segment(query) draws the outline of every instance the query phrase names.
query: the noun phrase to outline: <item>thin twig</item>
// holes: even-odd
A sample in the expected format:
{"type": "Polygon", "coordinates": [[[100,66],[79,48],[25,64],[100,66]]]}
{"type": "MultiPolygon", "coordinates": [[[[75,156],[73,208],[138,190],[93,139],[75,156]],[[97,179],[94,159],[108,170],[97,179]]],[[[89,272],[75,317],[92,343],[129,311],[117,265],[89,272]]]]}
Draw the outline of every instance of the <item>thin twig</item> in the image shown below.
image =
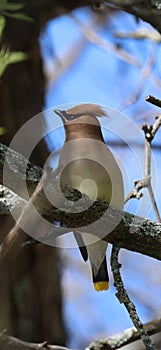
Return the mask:
{"type": "Polygon", "coordinates": [[[125,39],[129,38],[140,39],[138,40],[147,39],[153,41],[157,43],[160,43],[161,41],[161,37],[160,33],[159,33],[155,30],[151,30],[147,28],[140,28],[139,30],[131,32],[121,32],[117,31],[113,34],[117,37],[120,38],[125,38],[125,39]]]}
{"type": "Polygon", "coordinates": [[[152,187],[151,183],[149,182],[148,188],[149,196],[150,196],[153,207],[156,217],[159,223],[160,221],[161,223],[161,219],[159,211],[156,200],[155,199],[154,193],[152,187]]]}
{"type": "Polygon", "coordinates": [[[156,62],[157,49],[158,51],[159,47],[157,44],[153,45],[151,52],[150,52],[148,60],[143,67],[141,71],[141,78],[135,92],[130,96],[123,102],[118,106],[117,105],[117,109],[121,111],[126,108],[135,103],[139,98],[142,92],[144,86],[147,80],[151,74],[156,62]]]}
{"type": "Polygon", "coordinates": [[[118,260],[118,256],[120,249],[120,247],[116,246],[113,245],[112,249],[111,258],[111,267],[113,275],[114,281],[114,286],[116,287],[117,291],[116,296],[121,304],[122,303],[123,303],[128,312],[129,315],[135,327],[139,333],[142,340],[147,350],[155,350],[157,349],[155,345],[151,339],[149,337],[145,329],[137,314],[135,306],[131,300],[130,299],[124,287],[124,286],[120,272],[121,265],[118,260]]]}
{"type": "Polygon", "coordinates": [[[132,55],[123,49],[119,47],[118,47],[111,42],[106,39],[101,38],[101,37],[96,31],[93,27],[93,23],[87,26],[75,16],[71,14],[70,13],[70,18],[78,25],[85,38],[90,42],[96,45],[100,48],[108,52],[111,52],[115,54],[119,58],[129,64],[137,67],[141,67],[141,65],[139,61],[132,55]]]}
{"type": "Polygon", "coordinates": [[[161,219],[158,208],[155,198],[151,183],[151,143],[154,138],[155,135],[161,125],[161,115],[158,115],[156,121],[154,125],[149,127],[147,125],[143,125],[142,129],[143,129],[145,136],[145,177],[148,177],[149,179],[149,183],[148,181],[147,187],[151,200],[156,217],[159,223],[160,221],[161,223],[161,219]]]}
{"type": "Polygon", "coordinates": [[[125,199],[124,203],[126,204],[130,199],[134,198],[139,200],[143,195],[143,193],[139,191],[143,188],[147,187],[149,180],[150,179],[144,178],[140,180],[135,180],[134,182],[134,186],[135,186],[133,190],[131,190],[125,199]]]}
{"type": "MultiPolygon", "coordinates": [[[[143,188],[147,188],[152,204],[158,222],[161,222],[161,218],[157,204],[152,187],[151,182],[151,143],[155,136],[161,125],[161,114],[156,115],[156,121],[153,126],[151,124],[149,128],[145,123],[142,127],[143,132],[144,130],[145,138],[145,161],[144,178],[140,180],[136,180],[134,183],[135,187],[134,190],[130,191],[125,200],[125,203],[132,198],[140,199],[143,195],[140,191],[143,188]]],[[[152,101],[158,100],[153,97],[152,96],[152,101]]]]}
{"type": "Polygon", "coordinates": [[[150,103],[156,106],[161,108],[161,100],[151,95],[147,95],[149,96],[146,96],[145,100],[150,103]]]}
{"type": "Polygon", "coordinates": [[[156,121],[154,125],[153,124],[153,129],[152,127],[151,133],[153,137],[153,139],[155,135],[159,128],[160,128],[161,124],[161,114],[157,114],[156,117],[156,121]]]}

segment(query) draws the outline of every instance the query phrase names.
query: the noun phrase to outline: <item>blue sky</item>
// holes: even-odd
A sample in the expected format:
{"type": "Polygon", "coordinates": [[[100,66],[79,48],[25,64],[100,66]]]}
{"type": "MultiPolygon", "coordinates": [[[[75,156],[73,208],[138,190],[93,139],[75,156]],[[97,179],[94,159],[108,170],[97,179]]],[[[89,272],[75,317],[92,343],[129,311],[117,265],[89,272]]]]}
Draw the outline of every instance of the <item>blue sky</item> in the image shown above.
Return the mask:
{"type": "MultiPolygon", "coordinates": [[[[113,154],[117,154],[125,181],[125,194],[133,187],[133,181],[143,176],[144,162],[144,138],[140,128],[143,122],[154,123],[155,114],[159,112],[157,108],[145,102],[145,96],[151,94],[159,98],[161,82],[159,87],[156,81],[156,77],[161,78],[161,73],[159,65],[160,59],[160,47],[146,40],[140,41],[130,39],[126,40],[115,38],[114,31],[134,31],[146,25],[142,22],[138,22],[130,15],[120,12],[106,22],[103,28],[97,26],[97,32],[102,38],[121,46],[141,63],[141,69],[118,59],[115,54],[101,48],[87,41],[83,36],[79,28],[71,18],[64,16],[49,22],[41,38],[42,51],[46,67],[51,75],[62,63],[67,54],[78,47],[80,42],[81,49],[76,61],[54,81],[51,80],[46,93],[46,108],[51,108],[69,103],[86,102],[96,103],[116,109],[126,101],[128,97],[133,95],[142,79],[142,69],[148,60],[150,54],[156,50],[155,63],[151,74],[145,83],[139,98],[136,102],[127,108],[124,108],[119,116],[111,117],[110,122],[112,126],[113,134],[108,135],[111,141],[117,139],[118,134],[128,141],[128,148],[110,146],[113,154]],[[131,120],[135,123],[134,129],[131,120]]],[[[106,293],[95,293],[91,282],[89,265],[82,262],[78,249],[62,249],[62,260],[63,264],[62,285],[64,296],[64,313],[65,321],[69,335],[69,345],[75,349],[80,350],[92,340],[97,338],[109,336],[132,326],[131,322],[124,307],[120,305],[115,296],[115,290],[111,282],[110,290],[106,293]]],[[[161,274],[161,263],[152,259],[148,258],[139,254],[122,250],[120,255],[122,264],[123,278],[132,298],[135,303],[142,321],[146,322],[153,318],[157,317],[161,298],[160,278],[161,274]]],[[[149,198],[144,189],[144,197],[140,202],[133,200],[126,206],[126,210],[148,217],[155,218],[149,198]]],[[[161,208],[161,198],[159,184],[161,173],[160,150],[153,152],[154,156],[152,167],[152,178],[158,203],[161,208]]],[[[92,13],[87,9],[74,11],[74,16],[87,25],[92,19],[92,13]]],[[[51,136],[48,140],[50,147],[58,147],[63,144],[64,134],[63,128],[55,137],[51,136]]],[[[161,130],[154,140],[154,145],[160,145],[161,130]]],[[[110,247],[107,253],[108,258],[110,253],[110,247]]]]}

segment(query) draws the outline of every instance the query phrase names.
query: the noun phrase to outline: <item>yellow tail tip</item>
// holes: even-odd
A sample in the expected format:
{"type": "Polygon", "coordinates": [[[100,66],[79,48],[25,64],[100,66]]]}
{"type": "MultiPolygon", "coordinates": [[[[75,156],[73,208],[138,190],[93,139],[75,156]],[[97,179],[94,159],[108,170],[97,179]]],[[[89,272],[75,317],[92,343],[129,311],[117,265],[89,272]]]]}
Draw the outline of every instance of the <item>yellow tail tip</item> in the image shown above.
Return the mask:
{"type": "Polygon", "coordinates": [[[109,288],[109,282],[106,281],[102,282],[103,281],[94,283],[94,287],[96,291],[108,290],[109,288]]]}

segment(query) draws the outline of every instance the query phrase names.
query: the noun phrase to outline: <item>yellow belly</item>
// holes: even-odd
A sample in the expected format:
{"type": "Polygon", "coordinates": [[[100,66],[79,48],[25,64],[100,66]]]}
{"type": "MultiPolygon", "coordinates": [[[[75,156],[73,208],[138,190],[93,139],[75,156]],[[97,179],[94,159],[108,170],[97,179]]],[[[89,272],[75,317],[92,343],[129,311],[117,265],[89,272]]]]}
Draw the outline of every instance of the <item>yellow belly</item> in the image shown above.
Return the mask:
{"type": "Polygon", "coordinates": [[[88,195],[88,197],[95,201],[97,199],[110,203],[112,192],[112,184],[109,175],[106,170],[103,166],[92,160],[88,159],[79,159],[71,162],[63,169],[60,180],[61,184],[70,186],[78,190],[82,193],[88,195]]]}

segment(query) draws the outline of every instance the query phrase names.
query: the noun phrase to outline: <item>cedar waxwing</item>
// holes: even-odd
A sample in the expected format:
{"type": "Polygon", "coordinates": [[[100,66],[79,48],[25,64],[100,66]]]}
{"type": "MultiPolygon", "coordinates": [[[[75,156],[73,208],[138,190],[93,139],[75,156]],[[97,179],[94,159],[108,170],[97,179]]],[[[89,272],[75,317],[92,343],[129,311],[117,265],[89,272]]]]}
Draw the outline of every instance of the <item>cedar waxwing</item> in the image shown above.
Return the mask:
{"type": "MultiPolygon", "coordinates": [[[[117,163],[112,154],[105,144],[101,130],[100,123],[95,116],[106,116],[106,113],[100,106],[92,104],[81,104],[65,111],[59,110],[54,110],[55,113],[60,116],[64,124],[66,138],[60,154],[59,165],[60,169],[63,169],[60,176],[60,188],[62,184],[78,190],[94,201],[98,199],[105,202],[118,209],[122,209],[124,194],[122,175],[117,163]]],[[[107,242],[97,238],[93,234],[78,232],[78,229],[74,234],[76,240],[83,258],[85,261],[89,258],[91,266],[94,286],[97,291],[109,289],[109,278],[107,269],[106,258],[107,242]]],[[[105,227],[105,236],[108,230],[105,227]]]]}

